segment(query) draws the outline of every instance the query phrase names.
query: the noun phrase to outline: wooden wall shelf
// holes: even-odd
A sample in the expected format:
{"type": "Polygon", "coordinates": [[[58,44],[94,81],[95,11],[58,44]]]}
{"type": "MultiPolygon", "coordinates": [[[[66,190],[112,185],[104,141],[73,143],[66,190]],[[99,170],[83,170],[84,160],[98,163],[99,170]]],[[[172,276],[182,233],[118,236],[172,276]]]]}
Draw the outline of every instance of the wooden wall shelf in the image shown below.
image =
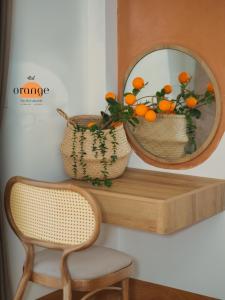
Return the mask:
{"type": "Polygon", "coordinates": [[[114,180],[112,188],[102,187],[95,187],[84,181],[70,180],[66,182],[84,187],[95,196],[101,208],[103,216],[103,222],[122,226],[135,229],[143,230],[160,234],[170,234],[213,216],[225,210],[225,180],[207,178],[150,171],[137,169],[128,168],[123,176],[114,180]]]}

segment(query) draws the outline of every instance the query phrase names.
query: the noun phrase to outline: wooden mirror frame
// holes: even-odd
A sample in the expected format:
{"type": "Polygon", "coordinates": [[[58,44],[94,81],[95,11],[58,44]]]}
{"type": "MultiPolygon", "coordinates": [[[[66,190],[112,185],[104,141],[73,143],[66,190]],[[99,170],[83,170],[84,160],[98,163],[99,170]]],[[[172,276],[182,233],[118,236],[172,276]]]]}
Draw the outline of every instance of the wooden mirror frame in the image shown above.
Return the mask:
{"type": "Polygon", "coordinates": [[[189,0],[187,8],[186,0],[173,0],[169,1],[159,0],[118,0],[118,84],[120,96],[122,96],[125,80],[129,71],[140,58],[145,54],[157,49],[170,48],[176,49],[188,53],[202,63],[212,80],[215,90],[217,105],[217,113],[212,134],[209,138],[206,147],[198,149],[195,155],[188,161],[180,161],[176,163],[171,163],[157,158],[146,151],[134,140],[127,129],[128,138],[134,150],[145,162],[158,167],[172,169],[184,169],[191,168],[200,164],[206,160],[213,152],[216,148],[225,130],[224,110],[225,102],[225,72],[223,68],[225,64],[225,36],[223,31],[225,27],[225,2],[222,0],[218,0],[216,6],[214,0],[189,0]]]}
{"type": "Polygon", "coordinates": [[[128,139],[136,153],[144,160],[150,159],[153,161],[151,164],[157,163],[162,163],[164,166],[164,168],[176,168],[182,163],[191,161],[200,155],[204,151],[208,148],[214,137],[218,128],[221,116],[221,97],[217,83],[212,72],[204,61],[194,53],[190,50],[184,48],[177,45],[159,45],[150,50],[149,52],[145,53],[139,57],[137,59],[129,68],[127,72],[125,77],[124,86],[126,86],[127,81],[132,71],[141,59],[154,52],[158,50],[168,49],[177,50],[182,52],[194,58],[200,64],[207,74],[214,87],[215,92],[216,104],[216,111],[214,123],[211,130],[209,135],[202,145],[191,155],[186,155],[182,158],[178,159],[175,161],[169,161],[163,158],[158,157],[152,154],[148,151],[143,148],[141,144],[137,141],[128,126],[125,127],[128,139]]]}

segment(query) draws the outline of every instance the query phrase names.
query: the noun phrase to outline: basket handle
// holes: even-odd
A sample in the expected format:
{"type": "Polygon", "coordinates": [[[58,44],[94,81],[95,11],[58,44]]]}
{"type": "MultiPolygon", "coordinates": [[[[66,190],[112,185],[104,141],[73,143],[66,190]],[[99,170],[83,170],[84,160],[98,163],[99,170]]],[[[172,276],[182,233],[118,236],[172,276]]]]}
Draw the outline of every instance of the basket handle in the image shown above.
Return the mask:
{"type": "Polygon", "coordinates": [[[69,116],[61,109],[57,108],[56,110],[60,116],[62,116],[67,122],[67,124],[72,124],[70,125],[75,126],[76,124],[73,120],[72,121],[70,117],[69,119],[69,116]]]}
{"type": "Polygon", "coordinates": [[[69,118],[67,114],[61,109],[57,108],[56,110],[60,116],[61,116],[68,122],[69,122],[69,118]]]}

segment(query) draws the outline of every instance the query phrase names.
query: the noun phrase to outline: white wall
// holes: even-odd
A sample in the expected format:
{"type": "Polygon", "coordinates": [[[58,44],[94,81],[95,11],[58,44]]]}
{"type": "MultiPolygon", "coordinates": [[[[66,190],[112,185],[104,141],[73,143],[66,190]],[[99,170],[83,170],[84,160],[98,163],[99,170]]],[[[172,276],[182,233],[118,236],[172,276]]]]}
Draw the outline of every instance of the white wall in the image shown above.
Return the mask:
{"type": "MultiPolygon", "coordinates": [[[[155,91],[161,91],[161,90],[165,84],[172,84],[169,69],[169,54],[167,50],[163,50],[159,51],[155,51],[150,54],[142,58],[135,66],[132,70],[127,80],[125,88],[125,92],[129,92],[132,91],[132,80],[136,77],[140,77],[145,78],[143,79],[149,83],[138,95],[138,99],[145,96],[155,95],[155,91]]],[[[142,100],[145,101],[146,99],[142,100]]]]}
{"type": "MultiPolygon", "coordinates": [[[[9,83],[3,130],[3,152],[4,172],[3,185],[10,176],[21,175],[39,179],[54,181],[65,178],[58,146],[61,140],[65,123],[55,113],[55,107],[63,107],[69,114],[90,113],[97,113],[99,109],[104,107],[103,95],[107,89],[116,89],[116,13],[115,0],[69,0],[65,1],[55,0],[14,0],[14,18],[9,83]],[[40,79],[53,90],[43,108],[23,108],[18,105],[11,90],[14,85],[20,84],[29,73],[37,74],[40,79]]],[[[212,296],[225,300],[225,286],[223,282],[225,271],[225,222],[224,213],[190,228],[173,235],[164,237],[148,233],[110,226],[106,226],[99,242],[108,244],[132,254],[137,264],[136,277],[141,279],[212,296]]],[[[216,151],[204,164],[191,170],[178,172],[181,173],[221,178],[225,178],[224,159],[225,139],[223,139],[216,151]]],[[[14,292],[19,278],[23,260],[23,250],[11,230],[7,226],[6,231],[11,288],[14,292]]],[[[32,300],[48,291],[33,285],[26,294],[26,299],[32,300]]],[[[133,154],[128,165],[147,169],[156,169],[143,162],[133,154]]]]}
{"type": "MultiPolygon", "coordinates": [[[[66,178],[59,150],[59,146],[62,139],[65,121],[56,114],[56,108],[60,107],[70,114],[95,113],[104,106],[105,80],[105,5],[104,0],[75,0],[62,1],[58,0],[13,0],[13,18],[12,41],[10,60],[9,81],[7,93],[7,100],[1,137],[2,146],[1,167],[4,171],[2,173],[1,184],[2,190],[6,182],[11,176],[19,175],[41,180],[56,181],[66,178]],[[17,97],[13,94],[12,89],[24,83],[28,75],[35,75],[38,82],[50,88],[50,94],[44,97],[45,101],[43,106],[21,106],[17,97]]],[[[24,257],[24,249],[7,224],[5,231],[7,242],[8,263],[10,279],[9,286],[14,294],[21,274],[24,257]]],[[[117,231],[108,226],[104,226],[102,235],[99,239],[101,243],[117,245],[118,236],[117,231]]],[[[25,299],[32,300],[50,291],[49,289],[41,288],[33,284],[27,291],[25,299]]]]}

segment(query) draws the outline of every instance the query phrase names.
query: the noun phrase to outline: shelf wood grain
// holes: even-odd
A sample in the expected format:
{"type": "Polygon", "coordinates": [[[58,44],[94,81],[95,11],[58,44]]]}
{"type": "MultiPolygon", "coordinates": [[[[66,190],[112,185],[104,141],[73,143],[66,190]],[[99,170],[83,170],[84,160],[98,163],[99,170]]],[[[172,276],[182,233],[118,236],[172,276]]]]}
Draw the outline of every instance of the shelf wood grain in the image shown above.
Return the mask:
{"type": "Polygon", "coordinates": [[[95,196],[101,208],[103,216],[103,222],[107,223],[135,229],[143,230],[160,234],[170,234],[199,222],[217,214],[225,210],[225,180],[199,177],[136,169],[128,168],[125,172],[123,176],[114,180],[112,187],[95,187],[88,183],[83,181],[73,180],[67,180],[68,183],[77,185],[85,188],[95,196]]]}

